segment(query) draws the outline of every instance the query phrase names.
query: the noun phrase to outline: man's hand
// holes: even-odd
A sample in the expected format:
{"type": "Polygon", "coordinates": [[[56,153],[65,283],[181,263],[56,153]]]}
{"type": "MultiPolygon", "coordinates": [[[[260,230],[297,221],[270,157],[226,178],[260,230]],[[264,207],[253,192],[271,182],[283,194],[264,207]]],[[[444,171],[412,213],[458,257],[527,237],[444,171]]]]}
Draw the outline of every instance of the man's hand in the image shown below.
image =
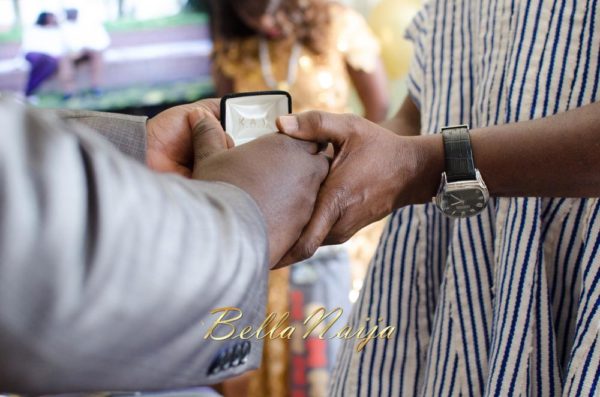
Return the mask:
{"type": "Polygon", "coordinates": [[[436,137],[402,137],[362,118],[352,115],[337,115],[320,112],[308,112],[303,114],[279,117],[278,124],[280,131],[292,137],[322,144],[331,143],[334,148],[334,156],[330,172],[319,194],[312,219],[293,248],[288,252],[279,265],[283,266],[303,260],[311,256],[322,245],[343,243],[365,226],[384,217],[395,209],[406,205],[426,202],[433,196],[443,168],[438,155],[441,143],[436,137]]]}
{"type": "Polygon", "coordinates": [[[241,188],[253,197],[263,213],[268,229],[271,265],[276,264],[298,239],[303,229],[310,219],[319,188],[327,174],[329,166],[326,156],[319,152],[318,144],[304,142],[276,133],[264,136],[244,145],[227,150],[223,138],[224,134],[220,124],[212,112],[192,112],[195,161],[193,179],[225,182],[241,188]]]}
{"type": "MultiPolygon", "coordinates": [[[[190,178],[193,172],[194,158],[192,135],[192,131],[198,111],[207,112],[218,119],[220,116],[219,99],[207,99],[190,104],[174,107],[163,112],[148,121],[147,126],[147,163],[150,169],[160,172],[173,172],[190,178]]],[[[222,132],[228,148],[233,147],[233,142],[228,135],[222,132]]]]}

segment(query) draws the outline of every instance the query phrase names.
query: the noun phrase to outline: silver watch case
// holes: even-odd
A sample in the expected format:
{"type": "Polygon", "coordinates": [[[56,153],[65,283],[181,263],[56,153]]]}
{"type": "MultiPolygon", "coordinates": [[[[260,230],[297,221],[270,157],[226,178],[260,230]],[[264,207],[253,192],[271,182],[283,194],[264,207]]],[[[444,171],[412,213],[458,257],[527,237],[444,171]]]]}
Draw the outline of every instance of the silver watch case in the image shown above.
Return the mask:
{"type": "Polygon", "coordinates": [[[451,218],[465,218],[477,215],[487,208],[489,200],[489,191],[479,171],[476,168],[476,179],[456,182],[448,182],[445,171],[442,175],[442,178],[438,192],[432,201],[443,214],[451,218]],[[455,203],[460,204],[459,201],[463,201],[462,205],[449,206],[448,203],[451,197],[455,200],[455,203]],[[469,202],[465,202],[468,198],[469,202]]]}

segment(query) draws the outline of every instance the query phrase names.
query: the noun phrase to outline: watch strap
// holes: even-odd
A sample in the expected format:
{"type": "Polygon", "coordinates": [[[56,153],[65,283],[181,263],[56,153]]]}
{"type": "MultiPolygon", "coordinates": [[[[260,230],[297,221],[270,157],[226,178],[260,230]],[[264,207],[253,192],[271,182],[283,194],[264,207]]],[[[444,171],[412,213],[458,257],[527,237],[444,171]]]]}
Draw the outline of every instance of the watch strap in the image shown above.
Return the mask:
{"type": "Polygon", "coordinates": [[[477,178],[472,151],[468,126],[464,125],[448,127],[442,129],[443,140],[445,151],[445,169],[448,182],[454,182],[466,180],[474,180],[477,178]]]}

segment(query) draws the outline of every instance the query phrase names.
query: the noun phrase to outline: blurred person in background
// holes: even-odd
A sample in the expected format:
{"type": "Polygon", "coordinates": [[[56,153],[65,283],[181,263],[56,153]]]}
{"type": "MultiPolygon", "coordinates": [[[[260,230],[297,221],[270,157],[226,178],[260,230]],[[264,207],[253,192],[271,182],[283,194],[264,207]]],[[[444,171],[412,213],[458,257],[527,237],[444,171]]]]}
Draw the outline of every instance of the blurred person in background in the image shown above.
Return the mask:
{"type": "Polygon", "coordinates": [[[25,90],[25,95],[31,99],[40,86],[58,72],[61,61],[66,52],[65,42],[55,14],[50,12],[45,11],[40,13],[34,26],[25,30],[23,37],[22,51],[25,55],[25,58],[30,65],[30,69],[27,84],[25,90]]]}
{"type": "MultiPolygon", "coordinates": [[[[286,90],[292,95],[295,113],[315,109],[338,113],[348,112],[352,87],[356,88],[367,118],[378,123],[386,117],[389,102],[385,76],[378,43],[362,16],[348,7],[334,2],[315,0],[260,0],[252,1],[230,0],[214,0],[212,4],[212,28],[214,43],[214,77],[218,95],[222,96],[228,93],[269,90],[286,90]]],[[[301,310],[299,322],[320,306],[330,310],[340,307],[345,311],[338,323],[343,325],[350,307],[349,295],[351,282],[349,257],[345,248],[339,247],[321,248],[312,259],[271,275],[268,311],[282,314],[291,310],[293,323],[295,313],[301,310]]],[[[291,381],[290,389],[315,396],[324,396],[339,344],[338,340],[309,339],[305,340],[294,340],[288,348],[282,339],[267,341],[261,370],[250,387],[250,395],[284,395],[288,377],[291,381]],[[286,374],[287,362],[292,362],[290,369],[294,374],[286,374]],[[305,359],[309,356],[323,358],[317,361],[305,359]]],[[[297,332],[295,336],[300,338],[303,332],[297,332]]],[[[235,394],[240,396],[240,390],[236,389],[235,394]]]]}
{"type": "Polygon", "coordinates": [[[76,89],[75,72],[77,67],[83,63],[89,63],[91,72],[91,92],[96,95],[101,95],[101,82],[103,67],[103,51],[109,47],[110,43],[110,38],[106,30],[102,24],[91,20],[81,21],[77,9],[72,8],[65,10],[66,21],[62,24],[61,28],[64,34],[65,45],[69,52],[69,56],[64,66],[64,72],[66,88],[65,95],[67,99],[73,95],[76,89]]]}
{"type": "Polygon", "coordinates": [[[102,53],[110,44],[110,38],[102,24],[89,21],[84,23],[79,20],[79,12],[75,9],[67,9],[65,13],[66,20],[60,25],[56,14],[45,11],[40,13],[34,26],[24,32],[23,49],[26,60],[30,63],[31,67],[25,93],[27,97],[33,100],[33,96],[43,83],[57,75],[59,79],[65,100],[70,99],[75,94],[77,86],[75,76],[76,68],[83,63],[89,63],[91,71],[91,91],[96,95],[100,94],[101,77],[103,66],[102,53]]]}

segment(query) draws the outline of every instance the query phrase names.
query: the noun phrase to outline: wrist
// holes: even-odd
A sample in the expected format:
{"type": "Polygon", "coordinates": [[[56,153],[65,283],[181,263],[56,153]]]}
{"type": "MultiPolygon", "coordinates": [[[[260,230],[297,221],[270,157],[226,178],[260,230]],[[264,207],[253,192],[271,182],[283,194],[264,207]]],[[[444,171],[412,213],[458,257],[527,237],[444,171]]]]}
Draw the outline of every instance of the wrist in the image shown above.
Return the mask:
{"type": "Polygon", "coordinates": [[[397,207],[408,205],[421,204],[429,203],[436,193],[439,187],[440,179],[445,167],[444,162],[444,149],[442,136],[439,134],[414,137],[401,137],[402,142],[401,144],[404,148],[400,161],[405,164],[398,169],[404,175],[399,175],[400,181],[405,180],[399,185],[404,185],[399,193],[397,203],[397,207]]]}
{"type": "Polygon", "coordinates": [[[420,134],[419,127],[408,121],[405,117],[399,116],[394,117],[379,124],[380,126],[389,130],[399,136],[403,136],[407,137],[412,136],[419,136],[420,134]]]}

